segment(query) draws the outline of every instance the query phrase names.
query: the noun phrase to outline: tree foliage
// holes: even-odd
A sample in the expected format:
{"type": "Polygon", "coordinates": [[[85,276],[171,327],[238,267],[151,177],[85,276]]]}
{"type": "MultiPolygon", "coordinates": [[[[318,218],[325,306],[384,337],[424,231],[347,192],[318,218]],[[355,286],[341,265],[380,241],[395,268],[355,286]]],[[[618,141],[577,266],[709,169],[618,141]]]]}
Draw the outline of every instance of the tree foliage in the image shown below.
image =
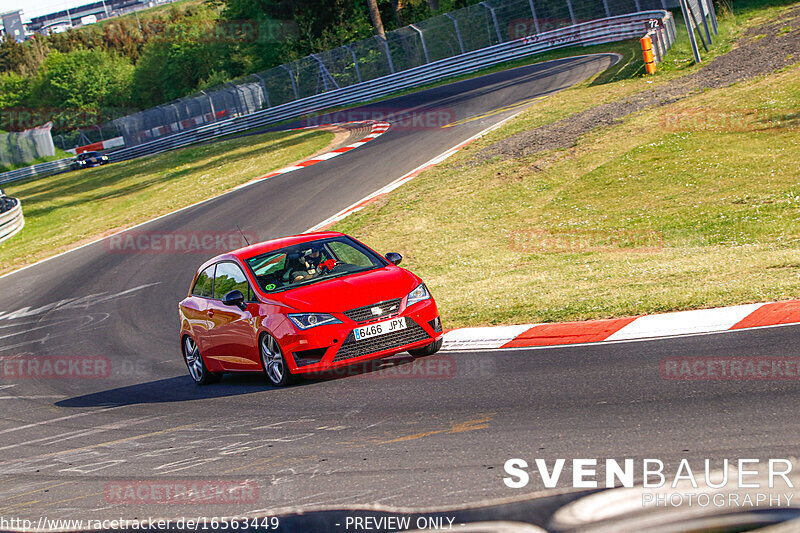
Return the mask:
{"type": "MultiPolygon", "coordinates": [[[[177,4],[148,10],[49,36],[38,36],[20,44],[13,40],[0,40],[0,108],[19,107],[58,110],[82,116],[77,110],[95,111],[97,116],[109,117],[108,108],[117,108],[118,112],[149,108],[206,89],[213,88],[241,76],[262,71],[299,58],[373,35],[368,0],[191,0],[177,4]]],[[[385,31],[476,2],[480,0],[376,0],[385,31]]]]}
{"type": "Polygon", "coordinates": [[[38,74],[34,80],[30,97],[38,106],[54,108],[95,109],[107,107],[125,107],[130,99],[132,79],[134,68],[127,59],[109,53],[101,49],[79,49],[65,53],[53,51],[43,63],[38,74]]]}

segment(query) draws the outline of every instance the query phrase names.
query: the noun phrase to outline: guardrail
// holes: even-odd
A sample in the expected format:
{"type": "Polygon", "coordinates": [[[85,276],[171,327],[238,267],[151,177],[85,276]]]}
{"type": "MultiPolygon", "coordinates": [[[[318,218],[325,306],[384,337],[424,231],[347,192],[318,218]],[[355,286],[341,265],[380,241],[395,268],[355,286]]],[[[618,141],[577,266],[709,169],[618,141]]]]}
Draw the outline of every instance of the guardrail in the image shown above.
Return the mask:
{"type": "Polygon", "coordinates": [[[10,197],[0,196],[0,242],[4,241],[10,238],[22,229],[24,225],[24,219],[20,200],[10,197]]]}
{"type": "MultiPolygon", "coordinates": [[[[479,70],[546,51],[569,46],[598,44],[640,37],[652,31],[656,33],[657,60],[660,60],[675,40],[675,24],[671,13],[663,10],[653,10],[600,19],[529,36],[440,60],[393,74],[305,98],[246,115],[205,125],[133,147],[113,151],[109,155],[112,163],[159,153],[224,136],[281,122],[337,106],[372,100],[395,92],[479,70]]],[[[37,165],[0,174],[0,184],[36,176],[44,176],[70,170],[70,159],[37,165]]]]}

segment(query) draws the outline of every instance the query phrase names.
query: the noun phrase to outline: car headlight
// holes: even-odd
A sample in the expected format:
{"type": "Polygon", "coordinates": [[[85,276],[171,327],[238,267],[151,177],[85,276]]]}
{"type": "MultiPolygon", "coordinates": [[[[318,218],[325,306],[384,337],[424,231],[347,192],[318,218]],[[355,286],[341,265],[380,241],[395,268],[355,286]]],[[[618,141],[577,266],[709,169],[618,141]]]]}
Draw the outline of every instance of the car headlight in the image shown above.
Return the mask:
{"type": "Polygon", "coordinates": [[[423,282],[408,294],[407,306],[410,306],[421,301],[428,299],[431,297],[429,292],[427,288],[423,282]]]}
{"type": "Polygon", "coordinates": [[[341,321],[330,314],[318,313],[300,313],[296,314],[289,314],[288,317],[299,329],[304,330],[312,328],[317,326],[329,324],[341,323],[341,321]]]}
{"type": "Polygon", "coordinates": [[[102,156],[102,160],[108,161],[107,160],[109,159],[108,156],[104,155],[102,156]]]}

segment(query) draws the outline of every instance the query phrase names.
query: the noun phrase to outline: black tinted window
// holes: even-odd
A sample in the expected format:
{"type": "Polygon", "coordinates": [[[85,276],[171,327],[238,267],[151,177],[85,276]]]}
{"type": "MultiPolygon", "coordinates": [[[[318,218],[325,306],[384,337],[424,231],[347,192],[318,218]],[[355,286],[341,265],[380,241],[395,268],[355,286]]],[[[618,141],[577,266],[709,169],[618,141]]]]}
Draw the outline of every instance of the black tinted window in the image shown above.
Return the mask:
{"type": "Polygon", "coordinates": [[[192,295],[209,298],[212,297],[212,292],[214,276],[214,271],[215,265],[212,265],[204,270],[198,277],[196,282],[192,291],[192,295]]]}
{"type": "Polygon", "coordinates": [[[243,272],[236,264],[228,262],[224,262],[217,265],[214,287],[214,298],[221,299],[224,295],[233,290],[237,290],[241,291],[245,298],[249,299],[249,285],[243,272]]]}

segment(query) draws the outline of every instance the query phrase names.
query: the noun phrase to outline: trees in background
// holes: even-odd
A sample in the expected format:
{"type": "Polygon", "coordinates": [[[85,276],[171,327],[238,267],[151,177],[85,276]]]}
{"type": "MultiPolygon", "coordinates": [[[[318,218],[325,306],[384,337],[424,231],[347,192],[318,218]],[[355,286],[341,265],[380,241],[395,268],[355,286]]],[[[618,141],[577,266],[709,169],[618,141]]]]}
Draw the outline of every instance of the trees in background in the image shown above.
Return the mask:
{"type": "Polygon", "coordinates": [[[0,109],[25,107],[36,109],[93,110],[106,119],[111,118],[106,110],[114,107],[120,112],[152,107],[193,93],[200,89],[212,88],[247,74],[263,71],[287,62],[418,21],[439,12],[455,9],[480,0],[191,0],[181,3],[108,20],[78,29],[48,36],[37,36],[21,44],[13,40],[0,40],[0,109]]]}
{"type": "Polygon", "coordinates": [[[112,54],[101,49],[80,49],[65,53],[54,51],[49,54],[36,77],[32,81],[30,89],[30,98],[42,107],[79,109],[111,107],[125,107],[130,100],[134,66],[125,58],[112,54]]]}

